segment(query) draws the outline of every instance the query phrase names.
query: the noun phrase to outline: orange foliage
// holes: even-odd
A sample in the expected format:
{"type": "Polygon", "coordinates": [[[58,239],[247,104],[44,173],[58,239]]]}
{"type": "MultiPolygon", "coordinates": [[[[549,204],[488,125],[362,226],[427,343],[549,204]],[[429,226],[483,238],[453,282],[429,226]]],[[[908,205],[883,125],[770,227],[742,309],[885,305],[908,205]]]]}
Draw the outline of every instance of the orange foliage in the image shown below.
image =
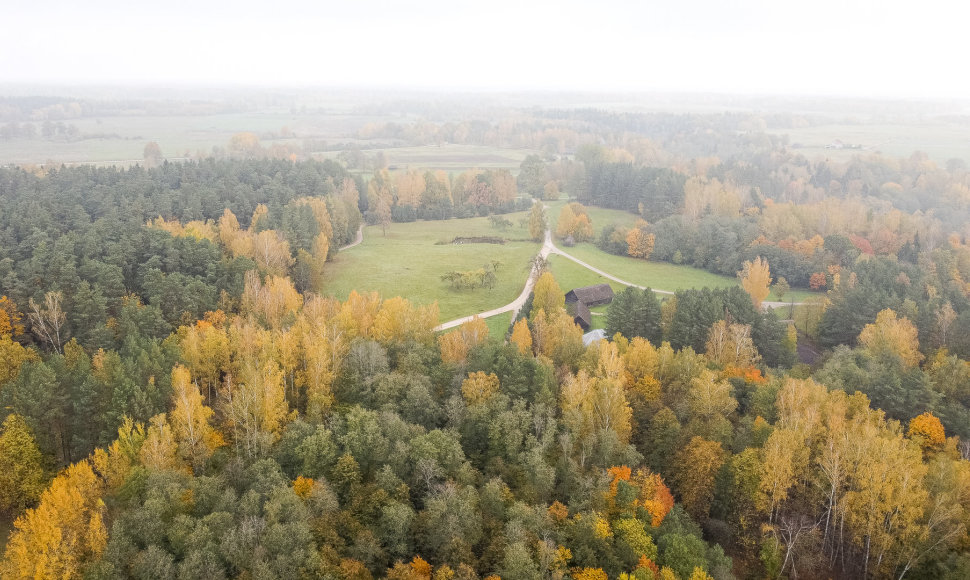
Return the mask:
{"type": "Polygon", "coordinates": [[[910,420],[907,435],[912,439],[918,439],[924,449],[941,448],[946,441],[944,428],[940,420],[931,413],[926,412],[910,420]]]}
{"type": "Polygon", "coordinates": [[[746,382],[754,384],[763,384],[767,383],[767,378],[762,375],[760,369],[753,366],[748,366],[743,368],[732,365],[728,365],[722,373],[724,378],[731,378],[738,377],[743,378],[746,382]]]}
{"type": "Polygon", "coordinates": [[[372,576],[364,564],[360,561],[355,559],[346,558],[341,560],[339,565],[340,571],[340,577],[344,580],[371,580],[372,576]]]}
{"type": "Polygon", "coordinates": [[[294,493],[299,497],[306,500],[310,495],[315,484],[314,480],[311,478],[307,478],[299,475],[295,481],[294,479],[293,485],[294,493]]]}
{"type": "Polygon", "coordinates": [[[415,556],[410,565],[416,574],[423,578],[430,579],[432,570],[431,565],[419,556],[415,556]]]}
{"type": "Polygon", "coordinates": [[[21,315],[18,311],[15,303],[11,301],[5,296],[0,296],[0,336],[7,335],[18,335],[23,333],[24,329],[21,319],[21,315]]]}
{"type": "Polygon", "coordinates": [[[658,527],[666,516],[674,506],[674,499],[670,490],[665,484],[660,475],[644,469],[638,469],[631,482],[641,490],[635,504],[643,508],[651,514],[651,526],[658,527]]]}
{"type": "Polygon", "coordinates": [[[555,500],[548,508],[548,513],[553,520],[557,522],[564,522],[568,516],[568,508],[563,504],[555,500]]]}
{"type": "Polygon", "coordinates": [[[825,274],[820,272],[816,272],[811,275],[810,280],[810,286],[812,290],[817,290],[826,286],[827,282],[825,274]]]}
{"type": "Polygon", "coordinates": [[[610,490],[609,494],[610,498],[615,498],[617,491],[619,481],[629,481],[632,473],[631,469],[625,465],[623,466],[616,466],[610,467],[607,471],[611,478],[610,490]]]}
{"type": "Polygon", "coordinates": [[[660,570],[656,563],[655,563],[644,555],[641,555],[638,563],[636,569],[644,568],[650,570],[654,578],[659,578],[660,570]]]}

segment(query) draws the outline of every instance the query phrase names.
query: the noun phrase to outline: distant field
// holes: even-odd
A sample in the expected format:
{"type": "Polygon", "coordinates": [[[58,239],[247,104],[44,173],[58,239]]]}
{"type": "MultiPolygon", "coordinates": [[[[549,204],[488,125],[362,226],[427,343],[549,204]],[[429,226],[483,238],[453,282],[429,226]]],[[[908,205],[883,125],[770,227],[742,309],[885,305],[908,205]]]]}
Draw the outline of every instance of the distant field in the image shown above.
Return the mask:
{"type": "Polygon", "coordinates": [[[970,131],[965,127],[929,120],[923,124],[862,124],[858,125],[838,124],[792,129],[771,129],[770,133],[789,136],[789,142],[794,150],[810,158],[819,157],[840,160],[847,160],[856,155],[865,155],[875,151],[891,157],[909,157],[915,150],[924,151],[941,166],[949,158],[970,159],[970,131]],[[847,145],[861,145],[863,149],[828,149],[824,148],[837,140],[847,145]]]}
{"type": "MultiPolygon", "coordinates": [[[[379,118],[353,114],[343,110],[329,110],[324,114],[304,113],[279,107],[258,112],[188,115],[160,115],[138,114],[70,119],[63,122],[68,125],[75,125],[82,136],[91,137],[73,141],[36,139],[20,139],[0,141],[0,164],[38,164],[50,161],[69,164],[78,163],[113,164],[125,166],[142,162],[144,145],[151,141],[158,143],[164,156],[169,159],[178,159],[201,152],[208,156],[214,147],[226,147],[232,135],[241,132],[251,132],[257,135],[264,148],[276,144],[302,147],[305,139],[333,145],[357,142],[356,133],[360,127],[379,118]],[[290,137],[279,137],[284,127],[289,131],[290,137]]],[[[41,123],[35,123],[39,132],[41,123]]]]}
{"type": "Polygon", "coordinates": [[[383,150],[389,166],[395,166],[401,170],[408,168],[425,168],[460,171],[475,168],[491,169],[502,168],[513,170],[516,174],[523,159],[534,151],[529,150],[467,145],[444,144],[440,146],[426,146],[391,148],[383,150]]]}
{"type": "Polygon", "coordinates": [[[530,241],[510,242],[504,245],[490,244],[436,245],[440,241],[450,241],[457,236],[498,236],[514,239],[526,239],[529,233],[517,224],[525,212],[505,216],[516,224],[504,233],[492,228],[486,218],[462,219],[391,224],[386,239],[377,226],[365,228],[363,243],[337,255],[325,272],[325,293],[343,299],[353,290],[379,292],[383,297],[401,296],[421,305],[438,301],[442,322],[505,305],[516,298],[524,287],[529,260],[539,251],[539,245],[530,241]],[[453,270],[476,270],[491,259],[503,262],[497,273],[498,282],[493,289],[453,290],[449,283],[440,280],[441,275],[453,270]]]}
{"type": "Polygon", "coordinates": [[[165,158],[182,158],[186,153],[193,155],[200,151],[209,154],[214,146],[226,147],[232,135],[241,132],[252,132],[261,137],[261,145],[266,146],[276,143],[301,145],[303,138],[312,136],[316,139],[328,137],[335,139],[345,130],[349,130],[340,117],[329,118],[325,123],[322,118],[280,111],[274,112],[228,114],[171,116],[133,115],[68,120],[64,123],[76,125],[82,135],[97,135],[101,137],[70,141],[48,140],[40,139],[0,141],[0,164],[17,163],[44,163],[50,160],[60,163],[115,163],[123,165],[142,161],[145,143],[157,141],[165,158]],[[289,139],[267,139],[268,134],[278,134],[283,127],[288,127],[295,136],[289,139]]]}

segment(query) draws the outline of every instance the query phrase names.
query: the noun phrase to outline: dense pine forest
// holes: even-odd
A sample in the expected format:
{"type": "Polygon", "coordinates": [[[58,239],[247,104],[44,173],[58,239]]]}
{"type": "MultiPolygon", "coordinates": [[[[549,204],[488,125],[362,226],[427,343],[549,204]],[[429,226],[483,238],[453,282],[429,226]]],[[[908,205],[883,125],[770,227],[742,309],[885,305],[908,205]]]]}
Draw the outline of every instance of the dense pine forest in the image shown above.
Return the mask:
{"type": "Polygon", "coordinates": [[[357,148],[325,161],[251,147],[221,156],[127,168],[0,167],[0,519],[12,523],[0,568],[2,578],[139,578],[503,579],[966,578],[970,575],[970,173],[961,159],[939,165],[920,153],[901,159],[863,153],[845,161],[809,160],[745,115],[618,115],[589,110],[549,111],[505,123],[420,122],[369,126],[365,136],[419,144],[444,140],[535,148],[515,174],[505,169],[442,171],[392,168],[357,148]],[[559,239],[590,243],[611,254],[696,267],[742,279],[734,288],[680,290],[670,297],[628,287],[605,312],[608,339],[585,345],[558,281],[541,259],[532,296],[506,335],[495,336],[481,318],[440,333],[437,305],[363,292],[341,299],[329,295],[322,273],[365,224],[377,235],[395,223],[502,215],[561,198],[573,199],[552,227],[559,239]],[[816,291],[803,303],[774,311],[763,306],[770,289],[781,295],[793,288],[816,291]],[[625,210],[636,225],[589,223],[592,206],[625,210]]]}

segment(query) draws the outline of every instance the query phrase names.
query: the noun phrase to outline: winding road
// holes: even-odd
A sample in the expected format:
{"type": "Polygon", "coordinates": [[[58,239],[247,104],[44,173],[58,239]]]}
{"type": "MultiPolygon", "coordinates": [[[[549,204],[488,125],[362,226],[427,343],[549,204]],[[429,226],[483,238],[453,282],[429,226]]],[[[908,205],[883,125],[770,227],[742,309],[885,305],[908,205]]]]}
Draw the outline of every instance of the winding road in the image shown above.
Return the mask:
{"type": "Polygon", "coordinates": [[[363,239],[363,225],[364,224],[360,225],[358,230],[354,241],[342,247],[338,248],[337,252],[346,250],[351,248],[362,243],[363,239]]]}
{"type": "MultiPolygon", "coordinates": [[[[516,299],[504,306],[448,321],[438,325],[433,329],[436,331],[447,330],[458,326],[477,317],[486,318],[509,312],[513,312],[513,320],[527,300],[533,288],[538,276],[538,271],[532,268],[522,291],[516,299]]],[[[561,250],[552,241],[551,230],[546,228],[544,242],[540,251],[539,256],[544,260],[553,254],[562,256],[599,275],[623,285],[646,290],[646,286],[632,283],[612,275],[589,264],[561,250]]],[[[363,240],[363,225],[358,230],[355,241],[341,248],[337,251],[343,251],[360,244],[363,240]]],[[[794,305],[800,305],[804,303],[770,302],[763,302],[762,307],[767,308],[775,308],[794,305]]],[[[652,288],[653,292],[660,294],[673,295],[673,291],[663,290],[652,288]]]]}
{"type": "MultiPolygon", "coordinates": [[[[434,328],[435,331],[447,330],[458,326],[477,317],[486,318],[508,312],[513,312],[513,320],[531,292],[537,278],[537,273],[534,269],[530,274],[522,293],[512,302],[504,306],[494,309],[448,321],[434,328]]],[[[648,287],[632,283],[612,275],[589,264],[563,251],[553,243],[550,229],[547,228],[543,245],[539,255],[546,260],[551,254],[559,255],[574,262],[587,269],[617,283],[638,288],[642,290],[648,287]]],[[[774,302],[762,302],[762,308],[777,308],[787,306],[798,306],[804,303],[774,302]]],[[[666,295],[674,295],[673,291],[652,288],[653,292],[666,295]]]]}
{"type": "MultiPolygon", "coordinates": [[[[486,318],[507,312],[513,312],[513,320],[528,298],[538,277],[538,272],[534,267],[530,273],[523,290],[515,300],[504,306],[477,314],[456,319],[446,322],[434,328],[435,331],[450,329],[458,326],[477,317],[482,318],[486,318]]],[[[558,249],[553,244],[550,231],[548,228],[545,233],[545,239],[539,254],[543,259],[547,259],[551,253],[558,253],[558,249]]]]}

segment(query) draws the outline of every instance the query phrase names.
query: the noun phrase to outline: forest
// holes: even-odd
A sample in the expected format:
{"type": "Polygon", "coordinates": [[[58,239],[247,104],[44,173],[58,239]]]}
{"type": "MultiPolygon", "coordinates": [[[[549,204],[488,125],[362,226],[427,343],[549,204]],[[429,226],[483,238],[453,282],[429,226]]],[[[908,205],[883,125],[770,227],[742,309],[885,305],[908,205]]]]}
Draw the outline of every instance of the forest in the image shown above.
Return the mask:
{"type": "MultiPolygon", "coordinates": [[[[809,159],[766,127],[791,121],[778,115],[633,113],[547,107],[488,122],[439,111],[409,122],[370,123],[354,136],[412,146],[440,142],[529,149],[517,168],[390,167],[383,155],[355,145],[335,158],[263,146],[254,134],[240,134],[214,154],[170,162],[147,146],[145,163],[127,167],[58,166],[0,167],[0,534],[9,521],[0,573],[3,578],[197,578],[694,580],[748,578],[967,578],[970,574],[970,174],[966,161],[860,153],[844,159],[809,159]],[[403,222],[502,215],[568,199],[553,230],[558,239],[641,260],[686,265],[741,279],[733,287],[681,289],[667,297],[628,286],[604,312],[608,339],[586,345],[555,276],[541,259],[530,299],[504,335],[495,335],[480,317],[441,332],[437,305],[361,291],[342,299],[330,295],[322,273],[361,230],[375,237],[403,222]],[[805,302],[775,311],[763,304],[769,292],[814,290],[805,302]],[[594,222],[596,207],[627,211],[632,225],[594,222]]],[[[6,102],[11,119],[55,101],[6,102]]],[[[542,222],[529,224],[534,240],[543,238],[542,222]]]]}

